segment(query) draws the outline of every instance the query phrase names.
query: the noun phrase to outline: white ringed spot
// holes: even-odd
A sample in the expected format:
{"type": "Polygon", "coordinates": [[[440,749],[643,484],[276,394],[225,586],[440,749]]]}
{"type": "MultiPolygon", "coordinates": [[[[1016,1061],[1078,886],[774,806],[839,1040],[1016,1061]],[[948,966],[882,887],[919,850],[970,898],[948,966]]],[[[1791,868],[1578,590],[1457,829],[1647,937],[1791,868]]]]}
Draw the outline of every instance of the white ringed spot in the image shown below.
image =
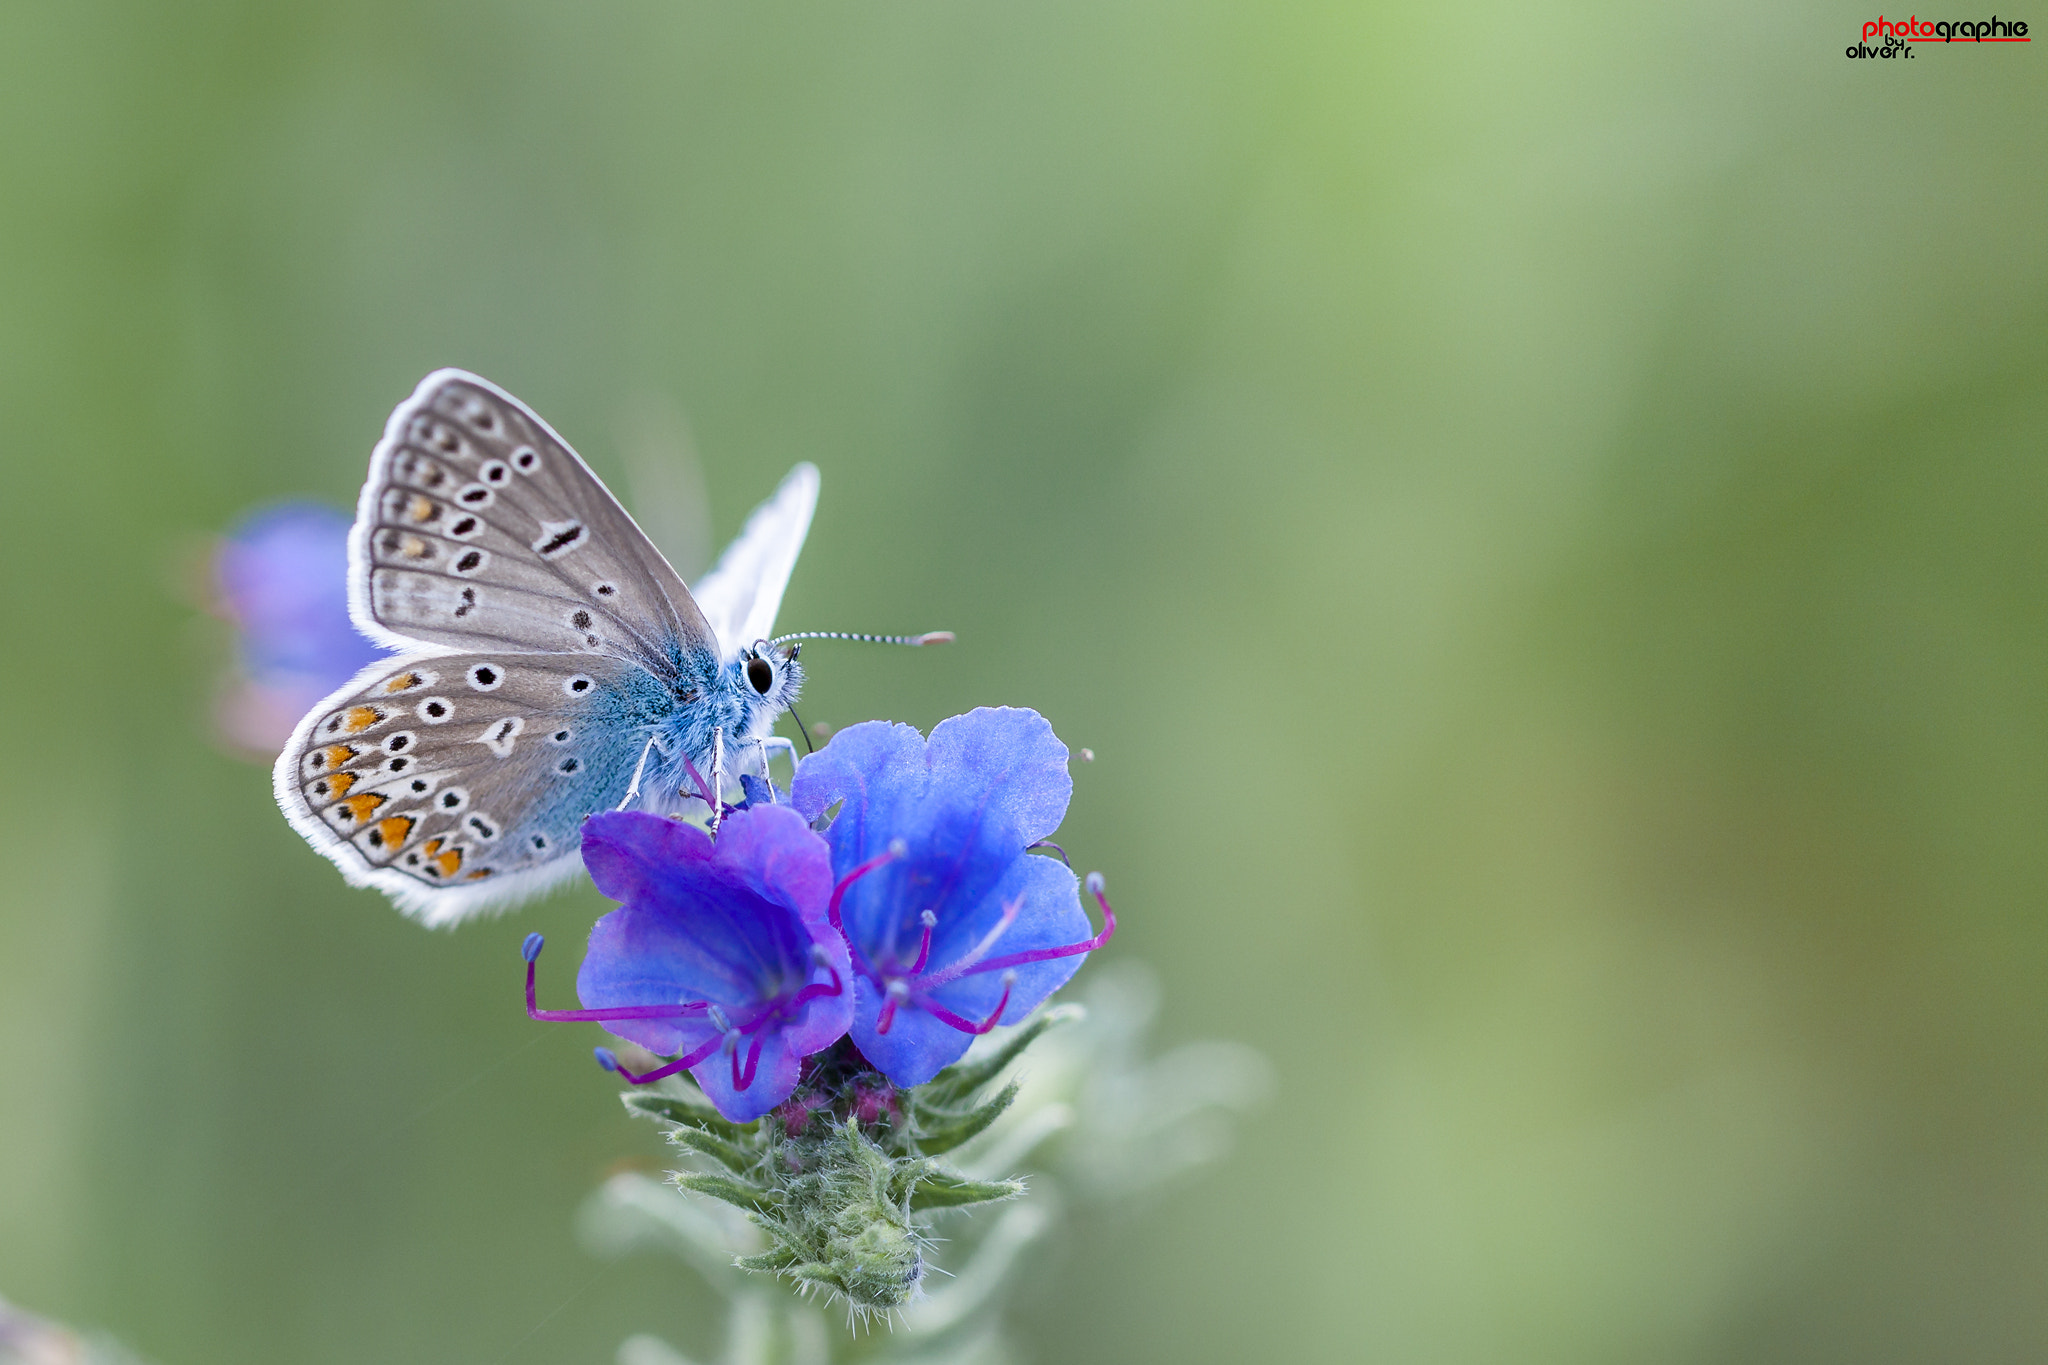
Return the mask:
{"type": "Polygon", "coordinates": [[[553,559],[574,550],[588,539],[587,528],[577,519],[541,522],[541,533],[532,543],[532,549],[544,559],[553,559]]]}
{"type": "Polygon", "coordinates": [[[488,748],[499,758],[509,757],[513,751],[515,742],[524,725],[523,717],[512,716],[495,720],[480,733],[477,740],[488,748]]]}

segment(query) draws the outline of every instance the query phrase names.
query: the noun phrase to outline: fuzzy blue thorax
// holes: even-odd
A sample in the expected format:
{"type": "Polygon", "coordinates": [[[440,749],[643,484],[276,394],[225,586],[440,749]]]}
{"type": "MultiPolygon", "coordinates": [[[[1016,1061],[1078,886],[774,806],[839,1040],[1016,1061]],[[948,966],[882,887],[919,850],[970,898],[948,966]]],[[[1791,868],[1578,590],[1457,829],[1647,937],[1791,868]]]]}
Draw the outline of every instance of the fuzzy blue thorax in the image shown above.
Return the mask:
{"type": "Polygon", "coordinates": [[[771,735],[776,719],[798,699],[804,678],[797,647],[772,648],[762,641],[746,648],[722,666],[710,652],[671,641],[666,650],[666,666],[658,671],[635,668],[620,695],[606,702],[616,714],[611,721],[628,740],[615,781],[622,795],[632,771],[640,769],[640,805],[647,810],[674,812],[691,799],[707,796],[715,767],[721,767],[728,783],[740,768],[759,765],[760,744],[771,735]]]}

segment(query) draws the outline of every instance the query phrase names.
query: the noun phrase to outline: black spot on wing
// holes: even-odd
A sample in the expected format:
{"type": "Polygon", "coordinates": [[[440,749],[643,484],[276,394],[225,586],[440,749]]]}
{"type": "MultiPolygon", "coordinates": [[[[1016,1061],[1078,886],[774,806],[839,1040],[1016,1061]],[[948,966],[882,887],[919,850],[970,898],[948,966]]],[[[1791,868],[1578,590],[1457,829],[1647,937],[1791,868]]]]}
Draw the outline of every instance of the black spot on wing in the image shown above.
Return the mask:
{"type": "Polygon", "coordinates": [[[532,547],[544,558],[551,558],[574,548],[582,542],[586,534],[586,528],[582,523],[573,521],[566,524],[550,523],[543,527],[543,535],[532,547]]]}

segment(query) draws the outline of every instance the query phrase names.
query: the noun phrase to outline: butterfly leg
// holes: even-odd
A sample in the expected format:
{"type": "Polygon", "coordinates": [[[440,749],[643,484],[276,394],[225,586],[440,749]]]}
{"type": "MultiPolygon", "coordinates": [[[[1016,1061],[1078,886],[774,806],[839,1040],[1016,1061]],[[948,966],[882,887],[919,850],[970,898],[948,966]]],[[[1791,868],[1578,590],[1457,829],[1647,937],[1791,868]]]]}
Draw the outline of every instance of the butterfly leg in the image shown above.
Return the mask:
{"type": "Polygon", "coordinates": [[[655,746],[655,738],[650,737],[637,764],[627,792],[615,810],[623,810],[630,806],[638,797],[644,772],[650,755],[655,746]]]}
{"type": "Polygon", "coordinates": [[[719,826],[724,798],[724,748],[722,727],[714,727],[711,785],[712,805],[710,816],[711,832],[715,838],[719,826]]]}
{"type": "Polygon", "coordinates": [[[762,760],[764,771],[764,778],[768,776],[769,755],[771,751],[779,750],[787,754],[793,770],[798,762],[798,753],[794,741],[780,736],[770,735],[762,741],[762,760]]]}

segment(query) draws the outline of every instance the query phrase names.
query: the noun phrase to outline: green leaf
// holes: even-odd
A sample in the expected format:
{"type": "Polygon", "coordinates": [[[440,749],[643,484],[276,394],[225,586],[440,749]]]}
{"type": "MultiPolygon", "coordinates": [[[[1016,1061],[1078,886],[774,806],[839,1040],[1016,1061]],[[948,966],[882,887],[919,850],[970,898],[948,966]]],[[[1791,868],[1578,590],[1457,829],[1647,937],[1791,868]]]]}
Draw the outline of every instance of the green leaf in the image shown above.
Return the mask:
{"type": "Polygon", "coordinates": [[[942,1171],[928,1171],[919,1178],[910,1200],[912,1210],[959,1206],[1010,1199],[1025,1193],[1025,1183],[1021,1180],[987,1182],[971,1180],[942,1171]]]}
{"type": "Polygon", "coordinates": [[[777,1199],[770,1192],[742,1181],[714,1174],[691,1172],[673,1172],[670,1178],[678,1187],[716,1198],[751,1211],[766,1211],[772,1209],[777,1199]]]}
{"type": "Polygon", "coordinates": [[[707,1101],[660,1092],[635,1090],[621,1093],[621,1100],[629,1113],[663,1122],[691,1125],[728,1140],[744,1141],[755,1133],[755,1125],[738,1125],[725,1120],[707,1101]]]}
{"type": "Polygon", "coordinates": [[[1004,1045],[978,1061],[957,1063],[943,1070],[921,1089],[928,1103],[946,1105],[960,1102],[991,1081],[1047,1029],[1057,1024],[1086,1017],[1084,1008],[1077,1004],[1063,1004],[1044,1010],[1022,1025],[1004,1045]]]}
{"type": "Polygon", "coordinates": [[[798,1255],[787,1247],[777,1247],[761,1254],[736,1258],[734,1264],[743,1270],[773,1272],[787,1269],[798,1264],[800,1259],[798,1255]]]}
{"type": "Polygon", "coordinates": [[[667,1136],[672,1144],[707,1156],[736,1174],[744,1174],[755,1165],[755,1159],[750,1153],[691,1124],[678,1124],[671,1128],[667,1136]]]}
{"type": "Polygon", "coordinates": [[[930,1110],[925,1106],[916,1106],[920,1126],[913,1139],[921,1153],[934,1155],[950,1151],[982,1132],[1011,1105],[1019,1091],[1019,1082],[1013,1080],[987,1102],[966,1113],[930,1110]]]}

